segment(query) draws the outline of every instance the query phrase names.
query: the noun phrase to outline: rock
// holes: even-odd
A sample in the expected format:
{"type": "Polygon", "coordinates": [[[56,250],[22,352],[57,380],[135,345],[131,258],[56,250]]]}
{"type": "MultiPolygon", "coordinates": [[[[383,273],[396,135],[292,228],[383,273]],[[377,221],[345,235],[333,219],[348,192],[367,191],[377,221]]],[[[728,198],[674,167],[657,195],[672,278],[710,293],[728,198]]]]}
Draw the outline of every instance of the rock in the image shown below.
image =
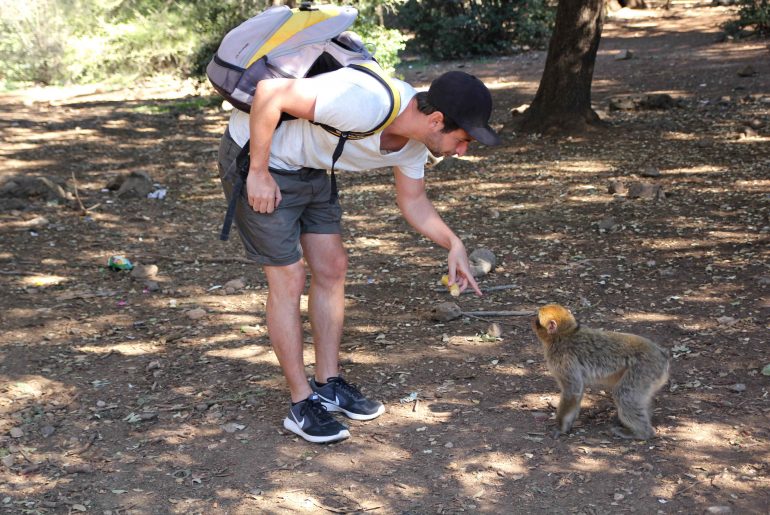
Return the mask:
{"type": "Polygon", "coordinates": [[[496,258],[494,254],[491,250],[482,247],[474,250],[469,256],[471,272],[474,277],[479,277],[490,273],[494,268],[496,264],[496,258]]]}
{"type": "Polygon", "coordinates": [[[638,101],[635,97],[631,96],[621,96],[617,97],[614,97],[609,100],[609,111],[620,110],[633,110],[637,109],[638,105],[638,101]]]}
{"type": "Polygon", "coordinates": [[[658,168],[654,166],[646,166],[639,172],[640,176],[645,177],[659,177],[661,174],[658,168]]]}
{"type": "Polygon", "coordinates": [[[15,427],[10,430],[10,436],[13,438],[21,438],[24,434],[23,430],[21,428],[15,427]]]}
{"type": "Polygon", "coordinates": [[[0,197],[26,198],[39,197],[46,201],[63,200],[70,198],[63,187],[52,179],[45,177],[38,177],[16,176],[8,179],[0,185],[0,197]]]}
{"type": "Polygon", "coordinates": [[[41,434],[44,438],[48,438],[49,437],[55,433],[55,428],[50,425],[46,425],[41,428],[41,434]]]}
{"type": "Polygon", "coordinates": [[[747,124],[751,129],[757,130],[763,127],[764,123],[761,119],[757,118],[752,118],[747,124]]]}
{"type": "Polygon", "coordinates": [[[704,513],[711,515],[713,514],[720,515],[725,515],[733,513],[732,507],[723,505],[721,506],[711,506],[706,509],[704,513]]]}
{"type": "Polygon", "coordinates": [[[640,107],[647,109],[672,109],[675,105],[674,99],[669,94],[648,94],[643,97],[640,103],[640,107]]]}
{"type": "Polygon", "coordinates": [[[493,338],[500,338],[502,335],[502,329],[499,323],[491,323],[488,327],[486,331],[486,335],[493,338]]]}
{"type": "Polygon", "coordinates": [[[626,50],[622,50],[619,54],[615,56],[615,60],[628,60],[632,58],[633,56],[633,52],[629,50],[625,49],[626,50]]]}
{"type": "Polygon", "coordinates": [[[740,139],[744,139],[757,137],[759,135],[758,134],[753,128],[749,127],[745,127],[741,132],[739,136],[740,139]]]}
{"type": "Polygon", "coordinates": [[[756,70],[750,65],[748,65],[738,71],[737,74],[740,77],[752,77],[758,74],[757,73],[756,70]]]}
{"type": "Polygon", "coordinates": [[[136,264],[132,270],[130,274],[132,278],[138,280],[153,279],[157,274],[159,270],[157,265],[153,264],[147,265],[136,264]]]}
{"type": "Polygon", "coordinates": [[[159,283],[153,280],[146,280],[144,284],[145,289],[150,292],[155,292],[160,291],[160,288],[159,283]]]}
{"type": "Polygon", "coordinates": [[[184,313],[188,316],[187,317],[193,320],[198,320],[203,318],[207,316],[207,312],[204,309],[200,308],[195,308],[184,313]]]}
{"type": "Polygon", "coordinates": [[[0,461],[4,466],[9,468],[13,466],[15,462],[15,458],[13,454],[9,454],[4,456],[0,459],[0,461]]]}
{"type": "Polygon", "coordinates": [[[613,230],[617,227],[617,223],[613,217],[607,217],[598,222],[598,228],[600,232],[609,232],[613,230]]]}
{"type": "Polygon", "coordinates": [[[735,384],[730,386],[729,389],[738,393],[743,392],[747,389],[746,385],[742,383],[737,383],[735,384]]]}
{"type": "Polygon", "coordinates": [[[445,302],[440,304],[431,310],[430,318],[435,321],[444,322],[454,320],[462,315],[462,310],[457,304],[449,302],[445,302]]]}
{"type": "Polygon", "coordinates": [[[224,284],[223,288],[226,294],[232,294],[236,292],[245,288],[245,280],[242,278],[238,278],[229,281],[224,284]]]}
{"type": "Polygon", "coordinates": [[[510,112],[511,116],[514,117],[524,114],[524,112],[531,106],[528,104],[522,104],[517,107],[511,109],[510,112]]]}
{"type": "Polygon", "coordinates": [[[146,198],[154,189],[153,181],[147,173],[143,171],[132,171],[120,185],[116,195],[121,198],[146,198]]]}
{"type": "Polygon", "coordinates": [[[627,194],[628,190],[624,182],[617,180],[612,180],[609,184],[608,189],[608,193],[613,194],[623,195],[627,194]]]}
{"type": "Polygon", "coordinates": [[[629,185],[628,190],[627,197],[632,199],[637,198],[652,200],[660,200],[665,199],[665,194],[661,186],[659,185],[647,183],[634,182],[629,185]]]}

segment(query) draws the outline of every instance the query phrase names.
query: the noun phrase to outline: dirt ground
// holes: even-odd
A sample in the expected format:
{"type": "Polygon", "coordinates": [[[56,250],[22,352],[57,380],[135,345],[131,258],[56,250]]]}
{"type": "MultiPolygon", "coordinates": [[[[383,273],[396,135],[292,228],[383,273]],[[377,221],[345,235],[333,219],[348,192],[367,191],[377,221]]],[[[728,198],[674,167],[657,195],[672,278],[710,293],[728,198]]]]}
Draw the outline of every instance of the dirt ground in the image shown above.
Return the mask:
{"type": "MultiPolygon", "coordinates": [[[[388,405],[386,414],[371,422],[350,422],[352,438],[334,445],[311,445],[281,429],[288,406],[287,392],[264,328],[265,280],[259,269],[245,261],[237,237],[224,244],[217,239],[225,205],[215,172],[216,148],[228,116],[215,102],[197,106],[186,88],[36,90],[0,96],[0,179],[21,175],[65,181],[80,199],[30,198],[0,199],[0,324],[0,513],[201,514],[289,513],[770,513],[770,423],[768,321],[770,302],[770,57],[766,40],[718,41],[719,24],[731,15],[728,8],[675,3],[672,10],[619,11],[606,24],[595,71],[594,99],[609,128],[591,137],[559,140],[516,134],[509,129],[510,109],[531,100],[543,68],[544,52],[528,52],[508,59],[409,67],[405,77],[421,86],[447,68],[462,66],[483,78],[494,90],[494,123],[503,133],[504,145],[440,163],[428,173],[429,195],[470,250],[484,247],[496,254],[496,269],[479,280],[486,295],[452,298],[437,283],[444,272],[446,253],[414,233],[398,215],[389,171],[339,175],[350,264],[342,358],[346,377],[388,405]],[[438,303],[455,300],[464,312],[532,310],[548,301],[569,305],[585,325],[640,333],[672,349],[672,376],[655,403],[656,439],[644,442],[618,440],[609,431],[615,411],[607,395],[595,389],[586,396],[576,429],[558,440],[548,436],[558,392],[525,317],[490,315],[435,322],[427,316],[438,303]],[[168,193],[164,199],[127,199],[105,188],[114,178],[143,170],[168,193]],[[677,104],[666,109],[609,110],[609,100],[619,95],[669,93],[677,104]],[[105,267],[115,254],[159,269],[154,284],[105,267]],[[607,192],[612,181],[648,183],[658,199],[607,192]]],[[[306,345],[306,362],[313,364],[312,345],[306,345]]]]}

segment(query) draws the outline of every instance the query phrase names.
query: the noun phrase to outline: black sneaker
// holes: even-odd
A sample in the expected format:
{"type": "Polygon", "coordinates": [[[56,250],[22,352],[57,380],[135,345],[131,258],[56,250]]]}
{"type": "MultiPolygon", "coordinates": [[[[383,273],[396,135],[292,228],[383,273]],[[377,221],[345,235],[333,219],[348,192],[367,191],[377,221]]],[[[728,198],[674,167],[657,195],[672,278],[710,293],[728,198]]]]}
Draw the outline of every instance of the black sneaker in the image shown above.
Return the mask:
{"type": "Polygon", "coordinates": [[[349,418],[356,420],[371,420],[381,415],[386,410],[382,403],[367,399],[356,386],[347,382],[342,377],[333,377],[328,379],[325,385],[319,387],[314,378],[310,378],[310,386],[319,396],[326,409],[333,412],[339,411],[343,413],[349,418]]]}
{"type": "Polygon", "coordinates": [[[284,420],[283,424],[286,429],[300,436],[309,442],[318,443],[332,442],[349,438],[350,434],[347,428],[332,417],[322,403],[318,395],[313,392],[307,399],[292,406],[289,414],[284,420]]]}

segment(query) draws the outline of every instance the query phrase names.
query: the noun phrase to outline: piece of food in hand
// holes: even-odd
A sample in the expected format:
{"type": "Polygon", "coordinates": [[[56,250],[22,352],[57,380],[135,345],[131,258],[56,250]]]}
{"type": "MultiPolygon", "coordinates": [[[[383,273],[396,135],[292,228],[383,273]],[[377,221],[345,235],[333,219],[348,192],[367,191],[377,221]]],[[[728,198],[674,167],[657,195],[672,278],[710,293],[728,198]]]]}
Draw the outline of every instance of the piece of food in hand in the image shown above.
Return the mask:
{"type": "Polygon", "coordinates": [[[459,285],[455,283],[449,286],[449,279],[448,275],[443,275],[441,279],[442,285],[446,286],[452,296],[456,297],[460,295],[460,289],[459,285]]]}

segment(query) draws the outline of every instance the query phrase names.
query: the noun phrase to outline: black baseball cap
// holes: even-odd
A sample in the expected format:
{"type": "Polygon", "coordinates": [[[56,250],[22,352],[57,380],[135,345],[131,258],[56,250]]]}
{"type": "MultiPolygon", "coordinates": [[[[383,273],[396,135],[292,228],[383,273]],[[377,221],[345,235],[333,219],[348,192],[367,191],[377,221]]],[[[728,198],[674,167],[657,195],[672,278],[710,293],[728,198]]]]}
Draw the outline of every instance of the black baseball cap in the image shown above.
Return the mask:
{"type": "Polygon", "coordinates": [[[450,71],[440,76],[432,82],[427,94],[428,102],[463,129],[472,137],[482,143],[489,146],[499,145],[501,141],[499,137],[488,124],[492,111],[492,99],[488,88],[475,76],[459,71],[450,71]]]}

